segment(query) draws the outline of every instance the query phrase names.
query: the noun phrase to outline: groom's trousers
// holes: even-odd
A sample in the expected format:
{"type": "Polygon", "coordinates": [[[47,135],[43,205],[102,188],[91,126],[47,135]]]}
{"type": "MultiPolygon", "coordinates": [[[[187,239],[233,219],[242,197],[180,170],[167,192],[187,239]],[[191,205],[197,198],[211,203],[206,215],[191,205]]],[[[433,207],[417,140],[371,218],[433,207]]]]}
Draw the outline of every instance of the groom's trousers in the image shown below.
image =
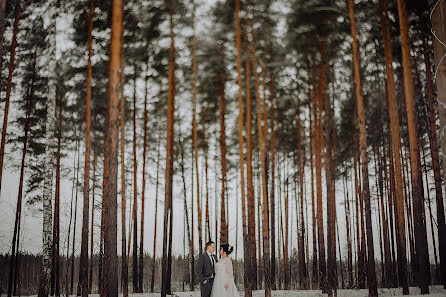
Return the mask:
{"type": "Polygon", "coordinates": [[[212,278],[206,282],[206,284],[201,283],[201,297],[210,297],[211,295],[213,284],[214,279],[212,278]]]}

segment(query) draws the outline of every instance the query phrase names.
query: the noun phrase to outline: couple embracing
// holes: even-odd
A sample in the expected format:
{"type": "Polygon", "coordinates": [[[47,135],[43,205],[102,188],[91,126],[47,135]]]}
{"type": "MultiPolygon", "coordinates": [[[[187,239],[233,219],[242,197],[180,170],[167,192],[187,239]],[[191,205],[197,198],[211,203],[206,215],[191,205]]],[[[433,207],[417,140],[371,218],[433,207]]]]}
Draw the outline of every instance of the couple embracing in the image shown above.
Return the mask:
{"type": "Polygon", "coordinates": [[[210,241],[206,244],[206,249],[205,253],[201,254],[199,258],[196,270],[200,280],[201,297],[238,297],[240,296],[238,292],[234,281],[232,261],[227,257],[233,252],[233,247],[228,244],[222,244],[219,251],[220,257],[219,261],[214,254],[216,247],[214,242],[210,241]]]}

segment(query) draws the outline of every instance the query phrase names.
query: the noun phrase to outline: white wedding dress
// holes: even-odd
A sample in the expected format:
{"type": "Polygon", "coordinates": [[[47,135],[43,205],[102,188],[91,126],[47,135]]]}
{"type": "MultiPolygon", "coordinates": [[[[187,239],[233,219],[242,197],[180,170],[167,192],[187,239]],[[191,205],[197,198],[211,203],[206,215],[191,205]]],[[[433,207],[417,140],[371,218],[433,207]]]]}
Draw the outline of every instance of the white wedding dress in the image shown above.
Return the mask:
{"type": "Polygon", "coordinates": [[[228,258],[221,258],[215,265],[215,276],[212,289],[211,297],[240,297],[234,281],[232,261],[228,258]],[[225,287],[227,284],[227,290],[225,287]]]}

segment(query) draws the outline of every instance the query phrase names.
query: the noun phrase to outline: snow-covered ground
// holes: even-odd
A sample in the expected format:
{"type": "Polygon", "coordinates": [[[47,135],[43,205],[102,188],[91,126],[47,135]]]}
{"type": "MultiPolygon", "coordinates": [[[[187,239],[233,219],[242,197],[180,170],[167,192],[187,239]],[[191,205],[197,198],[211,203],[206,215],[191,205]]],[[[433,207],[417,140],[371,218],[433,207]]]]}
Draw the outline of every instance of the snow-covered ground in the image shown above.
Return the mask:
{"type": "MultiPolygon", "coordinates": [[[[290,290],[288,291],[279,290],[271,292],[273,297],[323,297],[328,295],[323,294],[318,290],[290,290]]],[[[410,288],[410,297],[416,297],[426,296],[433,297],[446,297],[446,290],[441,286],[430,286],[430,295],[420,295],[420,291],[419,288],[413,287],[410,288]]],[[[338,290],[337,297],[368,297],[368,289],[363,289],[357,290],[351,289],[353,290],[338,290]]],[[[387,297],[394,296],[402,296],[402,290],[400,289],[378,289],[379,296],[387,297]]],[[[200,297],[200,292],[196,291],[194,292],[176,292],[171,296],[176,297],[200,297]]],[[[143,294],[129,294],[129,297],[159,297],[161,293],[145,293],[143,294]]],[[[259,290],[253,292],[253,297],[264,297],[264,290],[259,290]]],[[[99,297],[99,294],[91,294],[90,297],[99,297]]],[[[240,297],[244,296],[243,292],[240,292],[240,297]]],[[[32,297],[38,297],[36,296],[29,296],[32,297]]]]}

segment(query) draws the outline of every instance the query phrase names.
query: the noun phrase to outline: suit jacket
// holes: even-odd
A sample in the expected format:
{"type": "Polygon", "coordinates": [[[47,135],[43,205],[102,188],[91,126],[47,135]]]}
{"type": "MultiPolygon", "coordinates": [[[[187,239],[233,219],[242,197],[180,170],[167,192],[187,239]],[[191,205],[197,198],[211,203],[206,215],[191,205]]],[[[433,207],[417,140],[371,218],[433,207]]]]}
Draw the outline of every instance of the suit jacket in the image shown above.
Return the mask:
{"type": "MultiPolygon", "coordinates": [[[[214,271],[213,269],[211,260],[206,251],[199,256],[199,257],[196,269],[198,277],[199,277],[201,283],[205,282],[203,281],[211,279],[213,276],[214,271]]],[[[214,266],[218,261],[216,255],[211,255],[214,259],[214,266]]]]}

